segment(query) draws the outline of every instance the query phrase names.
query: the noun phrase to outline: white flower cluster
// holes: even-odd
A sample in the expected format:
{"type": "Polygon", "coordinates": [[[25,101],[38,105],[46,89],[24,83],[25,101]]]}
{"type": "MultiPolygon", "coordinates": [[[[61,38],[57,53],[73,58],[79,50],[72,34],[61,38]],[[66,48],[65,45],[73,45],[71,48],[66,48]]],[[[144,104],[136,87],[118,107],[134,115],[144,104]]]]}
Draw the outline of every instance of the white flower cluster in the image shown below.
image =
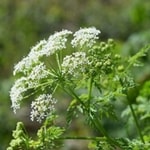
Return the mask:
{"type": "Polygon", "coordinates": [[[39,63],[39,64],[32,68],[31,72],[28,77],[28,84],[29,88],[33,88],[37,86],[35,85],[38,85],[39,81],[42,79],[46,78],[49,74],[49,73],[44,63],[42,62],[39,63]]]}
{"type": "MultiPolygon", "coordinates": [[[[27,57],[23,58],[19,63],[14,66],[14,69],[13,74],[15,75],[20,72],[21,72],[26,75],[28,71],[29,70],[38,62],[40,57],[47,56],[49,56],[55,53],[56,51],[61,50],[66,48],[67,37],[71,34],[72,34],[72,32],[67,30],[63,30],[59,32],[57,32],[49,37],[47,41],[45,40],[41,40],[37,45],[33,47],[27,57]]],[[[75,47],[79,46],[82,47],[85,45],[88,47],[91,47],[96,41],[97,38],[98,40],[98,36],[100,33],[101,32],[94,27],[90,27],[92,28],[85,28],[81,29],[74,33],[74,38],[71,42],[72,46],[75,47]]]]}
{"type": "Polygon", "coordinates": [[[85,45],[88,47],[92,47],[93,45],[99,37],[98,36],[101,32],[94,27],[90,27],[92,28],[83,28],[82,30],[82,28],[76,32],[75,31],[74,38],[71,43],[73,47],[76,47],[80,46],[81,48],[85,45]]]}
{"type": "Polygon", "coordinates": [[[12,103],[12,107],[15,113],[16,113],[16,110],[20,108],[20,103],[24,97],[22,96],[24,96],[24,92],[25,92],[29,89],[34,88],[38,85],[40,80],[48,76],[49,73],[48,72],[45,65],[42,62],[40,63],[34,67],[32,69],[30,73],[27,77],[24,77],[24,76],[18,79],[12,87],[10,91],[10,96],[12,103]]]}
{"type": "MultiPolygon", "coordinates": [[[[48,40],[41,40],[38,44],[31,48],[31,50],[27,56],[22,59],[19,63],[14,66],[14,69],[13,74],[16,75],[20,72],[21,78],[18,79],[13,86],[10,91],[10,96],[12,103],[12,108],[16,114],[16,110],[20,108],[20,104],[23,99],[27,97],[28,97],[27,92],[30,89],[39,90],[36,88],[44,88],[41,86],[44,86],[48,84],[52,84],[49,82],[51,75],[55,74],[55,69],[53,73],[53,68],[48,69],[46,65],[42,61],[44,56],[47,57],[53,55],[53,54],[58,52],[59,50],[66,49],[67,36],[68,37],[73,32],[66,30],[62,30],[62,31],[54,33],[53,35],[49,36],[48,40]],[[44,82],[48,81],[47,83],[44,82]]],[[[69,55],[65,57],[64,58],[60,68],[62,69],[62,75],[67,76],[71,76],[77,78],[81,75],[83,75],[86,71],[86,69],[90,63],[87,56],[85,52],[78,52],[72,53],[69,57],[69,55]]],[[[49,114],[54,111],[54,105],[56,102],[56,100],[52,98],[52,95],[44,94],[39,96],[36,100],[32,102],[31,107],[32,108],[31,115],[31,120],[35,119],[40,122],[49,114]]],[[[72,47],[78,47],[82,49],[83,46],[90,47],[95,43],[98,38],[100,31],[93,27],[89,28],[84,28],[74,33],[73,37],[74,37],[72,41],[71,40],[72,47]]]]}
{"type": "Polygon", "coordinates": [[[32,70],[29,76],[30,79],[35,80],[39,80],[47,76],[48,74],[48,70],[47,72],[46,67],[44,63],[42,61],[41,63],[32,68],[32,70]]]}
{"type": "Polygon", "coordinates": [[[53,35],[51,35],[47,41],[45,40],[40,41],[37,45],[33,47],[27,57],[23,58],[19,63],[14,66],[14,70],[13,74],[15,75],[20,72],[27,74],[28,70],[29,70],[38,62],[40,57],[47,56],[54,54],[56,51],[61,50],[65,48],[66,48],[67,36],[70,34],[72,34],[72,32],[67,30],[63,30],[59,32],[57,32],[53,35]]]}
{"type": "Polygon", "coordinates": [[[71,34],[72,34],[72,32],[67,30],[64,30],[60,32],[56,32],[55,34],[50,36],[47,42],[47,43],[42,51],[43,51],[43,54],[44,52],[46,56],[48,56],[54,54],[57,50],[61,50],[66,48],[67,36],[71,34]]]}
{"type": "Polygon", "coordinates": [[[55,111],[55,109],[54,105],[56,104],[57,100],[53,98],[51,94],[44,94],[40,95],[37,99],[34,99],[36,100],[32,102],[31,107],[31,112],[30,116],[32,121],[36,120],[35,119],[39,122],[42,122],[43,118],[44,119],[55,111]]]}
{"type": "Polygon", "coordinates": [[[84,52],[78,52],[74,53],[71,55],[66,56],[63,60],[62,67],[62,74],[68,74],[73,76],[74,77],[78,77],[78,74],[84,73],[89,63],[87,56],[86,58],[86,53],[84,52]]]}
{"type": "Polygon", "coordinates": [[[34,65],[38,62],[40,57],[43,55],[40,51],[42,48],[46,43],[46,42],[47,41],[44,40],[40,41],[37,45],[33,47],[28,55],[29,56],[24,57],[19,63],[14,66],[14,69],[13,74],[16,75],[16,74],[21,72],[26,75],[27,73],[32,67],[34,65]]]}
{"type": "Polygon", "coordinates": [[[24,73],[22,74],[27,74],[27,71],[30,69],[34,62],[34,58],[33,60],[31,59],[29,58],[31,57],[26,56],[28,57],[23,58],[19,63],[15,65],[13,73],[13,75],[15,75],[20,72],[24,73]]]}
{"type": "Polygon", "coordinates": [[[23,98],[24,91],[25,93],[27,89],[26,90],[26,85],[27,81],[25,77],[21,77],[23,78],[20,78],[17,80],[16,81],[12,88],[11,88],[10,92],[10,96],[12,104],[12,107],[15,114],[16,112],[16,110],[20,108],[20,103],[23,98]]]}
{"type": "Polygon", "coordinates": [[[47,56],[51,55],[57,51],[58,50],[64,49],[66,47],[65,45],[67,41],[67,36],[73,32],[67,30],[63,30],[59,32],[57,32],[53,35],[51,35],[47,41],[45,40],[41,40],[36,46],[32,47],[32,48],[29,54],[25,57],[17,64],[14,67],[13,75],[15,75],[18,73],[23,73],[24,76],[16,81],[12,88],[11,87],[10,96],[12,103],[12,107],[14,110],[15,113],[16,111],[16,110],[20,108],[20,103],[23,98],[23,93],[29,89],[29,88],[33,88],[37,86],[40,80],[40,79],[45,78],[49,75],[48,70],[47,71],[46,67],[43,62],[40,61],[40,58],[44,56],[44,55],[47,56]],[[25,82],[26,80],[26,84],[25,86],[25,82]]]}
{"type": "Polygon", "coordinates": [[[32,48],[29,54],[28,53],[29,58],[34,59],[36,61],[38,61],[40,57],[42,57],[44,54],[42,51],[46,45],[47,43],[47,41],[46,40],[42,40],[33,47],[32,48]]]}

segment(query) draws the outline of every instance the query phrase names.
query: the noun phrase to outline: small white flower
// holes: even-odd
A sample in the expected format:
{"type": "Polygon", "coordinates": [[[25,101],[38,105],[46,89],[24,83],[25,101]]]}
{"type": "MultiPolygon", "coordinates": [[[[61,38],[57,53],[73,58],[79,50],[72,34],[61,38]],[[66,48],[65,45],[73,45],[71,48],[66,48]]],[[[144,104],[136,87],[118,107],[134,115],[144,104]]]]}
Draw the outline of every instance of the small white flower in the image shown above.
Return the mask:
{"type": "Polygon", "coordinates": [[[11,108],[12,107],[14,111],[14,113],[16,113],[16,110],[20,108],[20,103],[23,98],[24,98],[23,95],[24,92],[28,90],[27,89],[26,85],[27,79],[24,77],[22,77],[17,80],[16,81],[12,88],[11,88],[10,92],[10,96],[12,104],[11,108]]]}
{"type": "Polygon", "coordinates": [[[32,67],[33,66],[37,63],[38,63],[39,59],[39,58],[43,56],[43,52],[42,54],[41,51],[42,47],[47,43],[45,42],[47,41],[44,40],[40,41],[37,45],[33,47],[28,55],[28,56],[25,57],[19,62],[14,67],[13,75],[17,75],[16,74],[21,72],[26,75],[32,67]]]}
{"type": "Polygon", "coordinates": [[[74,38],[71,43],[73,47],[75,47],[80,46],[81,48],[85,45],[88,47],[92,47],[93,45],[99,37],[98,36],[101,32],[94,27],[89,27],[91,28],[82,28],[76,32],[74,34],[74,38]]]}
{"type": "Polygon", "coordinates": [[[32,121],[36,120],[35,119],[39,122],[42,122],[43,118],[44,119],[55,111],[54,105],[56,104],[57,100],[53,98],[51,94],[43,94],[41,95],[31,103],[31,112],[30,116],[32,121]]]}
{"type": "Polygon", "coordinates": [[[39,79],[37,80],[47,77],[48,73],[48,70],[47,72],[46,67],[44,63],[42,62],[39,63],[39,64],[32,68],[32,70],[29,76],[29,78],[31,78],[32,80],[39,79]]]}
{"type": "Polygon", "coordinates": [[[26,69],[24,68],[29,68],[29,65],[30,67],[32,63],[29,58],[30,57],[24,57],[21,61],[17,63],[14,67],[13,75],[17,75],[15,74],[22,72],[25,74],[26,73],[26,69]]]}
{"type": "Polygon", "coordinates": [[[38,59],[44,55],[42,52],[43,47],[47,44],[47,41],[46,40],[42,40],[33,47],[32,48],[29,54],[28,55],[31,59],[36,60],[40,60],[38,59]]]}
{"type": "Polygon", "coordinates": [[[42,50],[41,53],[45,54],[47,56],[54,54],[57,50],[61,50],[66,48],[67,37],[71,34],[72,34],[72,32],[67,30],[63,30],[59,32],[57,32],[49,37],[47,43],[42,50]]]}
{"type": "Polygon", "coordinates": [[[62,68],[62,73],[64,74],[68,74],[73,76],[76,77],[80,74],[85,72],[85,68],[88,66],[89,62],[85,52],[75,52],[77,53],[73,53],[72,55],[67,56],[63,59],[62,68]]]}
{"type": "Polygon", "coordinates": [[[48,56],[54,54],[57,50],[61,50],[66,48],[67,36],[70,34],[72,34],[72,32],[67,30],[62,30],[61,32],[57,32],[49,37],[47,41],[45,40],[41,40],[38,44],[33,47],[32,48],[29,54],[25,57],[19,62],[14,67],[13,75],[16,75],[18,73],[23,73],[24,75],[28,75],[27,74],[31,68],[37,64],[38,64],[39,58],[45,55],[46,56],[48,56]]]}
{"type": "Polygon", "coordinates": [[[28,77],[28,84],[30,88],[36,87],[41,79],[42,79],[46,78],[49,74],[48,70],[46,68],[45,64],[42,62],[40,62],[40,63],[32,68],[31,72],[28,77]]]}

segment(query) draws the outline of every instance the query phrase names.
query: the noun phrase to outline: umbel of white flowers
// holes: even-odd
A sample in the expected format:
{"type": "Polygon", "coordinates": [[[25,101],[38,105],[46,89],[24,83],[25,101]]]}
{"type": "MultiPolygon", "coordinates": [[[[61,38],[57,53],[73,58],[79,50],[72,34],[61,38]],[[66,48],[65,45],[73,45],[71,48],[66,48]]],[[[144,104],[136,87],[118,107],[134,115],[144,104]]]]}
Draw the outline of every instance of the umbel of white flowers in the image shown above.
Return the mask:
{"type": "MultiPolygon", "coordinates": [[[[22,100],[28,98],[33,93],[41,88],[45,87],[51,84],[50,78],[52,74],[52,69],[47,67],[45,63],[41,61],[43,57],[48,57],[55,54],[61,50],[67,49],[66,45],[67,41],[69,35],[74,34],[72,39],[71,44],[73,48],[79,48],[78,52],[75,52],[68,56],[64,57],[62,64],[60,64],[61,68],[62,75],[69,74],[73,76],[77,76],[78,75],[77,71],[81,73],[85,72],[85,66],[90,63],[86,56],[86,52],[81,51],[84,47],[91,48],[96,42],[99,37],[100,31],[93,27],[89,28],[82,28],[73,34],[70,30],[64,30],[55,33],[48,38],[48,40],[42,40],[33,47],[31,49],[28,55],[14,66],[13,76],[20,76],[15,82],[10,91],[10,96],[14,113],[16,113],[16,110],[20,108],[20,103],[21,105],[22,100]]],[[[36,120],[40,122],[55,111],[54,105],[55,105],[57,100],[53,98],[52,93],[41,93],[45,91],[40,90],[43,91],[39,94],[36,93],[36,98],[32,101],[31,106],[31,114],[30,116],[32,121],[36,120]]]]}

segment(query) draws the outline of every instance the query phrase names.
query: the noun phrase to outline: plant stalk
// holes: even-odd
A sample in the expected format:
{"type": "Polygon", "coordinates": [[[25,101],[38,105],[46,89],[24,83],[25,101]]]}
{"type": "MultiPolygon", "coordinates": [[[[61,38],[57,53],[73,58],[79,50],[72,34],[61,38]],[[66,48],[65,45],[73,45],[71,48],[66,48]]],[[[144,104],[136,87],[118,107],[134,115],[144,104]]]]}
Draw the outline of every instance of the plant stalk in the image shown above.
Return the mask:
{"type": "MultiPolygon", "coordinates": [[[[104,138],[105,136],[109,143],[111,143],[113,145],[118,147],[121,148],[119,144],[115,141],[109,137],[109,136],[103,127],[100,121],[97,116],[94,112],[90,112],[91,114],[92,115],[89,114],[90,119],[95,127],[99,132],[103,134],[104,138]],[[95,118],[92,117],[93,115],[94,117],[95,118]]],[[[83,106],[84,107],[86,112],[89,113],[89,112],[85,105],[82,101],[76,94],[77,93],[73,93],[75,92],[70,89],[72,91],[70,91],[73,97],[75,97],[83,106]]]]}
{"type": "Polygon", "coordinates": [[[129,97],[127,93],[127,98],[128,102],[132,115],[134,119],[137,130],[138,133],[142,142],[145,143],[143,136],[141,132],[140,126],[136,115],[132,105],[129,99],[129,97]]]}
{"type": "Polygon", "coordinates": [[[106,141],[106,138],[104,137],[87,137],[89,136],[84,137],[74,136],[72,137],[68,136],[66,137],[61,137],[57,140],[75,140],[73,139],[78,140],[97,140],[106,141]]]}
{"type": "Polygon", "coordinates": [[[90,115],[90,108],[91,102],[92,88],[92,82],[93,84],[92,80],[93,82],[92,76],[89,80],[88,94],[88,111],[90,115]]]}

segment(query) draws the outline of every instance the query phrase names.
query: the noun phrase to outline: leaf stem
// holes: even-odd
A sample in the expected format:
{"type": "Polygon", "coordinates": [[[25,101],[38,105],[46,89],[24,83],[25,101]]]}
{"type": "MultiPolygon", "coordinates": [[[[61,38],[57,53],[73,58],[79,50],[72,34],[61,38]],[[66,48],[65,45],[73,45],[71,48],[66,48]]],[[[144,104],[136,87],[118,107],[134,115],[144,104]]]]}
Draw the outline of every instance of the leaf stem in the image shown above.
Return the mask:
{"type": "Polygon", "coordinates": [[[59,55],[60,54],[56,53],[56,59],[59,71],[60,72],[61,72],[61,68],[59,55]]]}
{"type": "Polygon", "coordinates": [[[122,147],[116,142],[116,141],[111,138],[105,130],[100,121],[98,117],[97,118],[97,114],[93,113],[94,117],[94,120],[91,121],[95,124],[96,122],[97,124],[95,125],[98,125],[97,130],[98,128],[100,132],[106,137],[109,143],[120,148],[122,147]],[[95,120],[96,120],[96,121],[95,122],[95,120]],[[99,128],[100,128],[101,129],[99,129],[99,128]]]}
{"type": "Polygon", "coordinates": [[[131,112],[134,119],[137,130],[138,133],[142,142],[145,143],[143,136],[141,132],[140,126],[136,115],[132,105],[129,98],[128,93],[127,95],[127,99],[131,112]]]}
{"type": "Polygon", "coordinates": [[[106,138],[104,137],[87,137],[89,136],[83,137],[75,136],[71,137],[67,136],[68,137],[60,137],[59,140],[75,140],[73,139],[78,140],[99,140],[106,141],[106,138]]]}
{"type": "Polygon", "coordinates": [[[90,105],[91,101],[92,89],[92,82],[93,84],[92,80],[93,82],[92,76],[89,80],[88,94],[88,111],[90,114],[90,105]]]}
{"type": "Polygon", "coordinates": [[[93,124],[98,131],[102,134],[103,134],[103,136],[107,138],[108,142],[115,146],[117,146],[121,148],[119,144],[111,138],[109,136],[103,127],[99,119],[95,113],[91,111],[89,115],[89,112],[87,108],[80,98],[78,96],[74,91],[70,89],[71,95],[77,99],[82,105],[83,106],[85,111],[88,112],[90,119],[93,124]]]}

